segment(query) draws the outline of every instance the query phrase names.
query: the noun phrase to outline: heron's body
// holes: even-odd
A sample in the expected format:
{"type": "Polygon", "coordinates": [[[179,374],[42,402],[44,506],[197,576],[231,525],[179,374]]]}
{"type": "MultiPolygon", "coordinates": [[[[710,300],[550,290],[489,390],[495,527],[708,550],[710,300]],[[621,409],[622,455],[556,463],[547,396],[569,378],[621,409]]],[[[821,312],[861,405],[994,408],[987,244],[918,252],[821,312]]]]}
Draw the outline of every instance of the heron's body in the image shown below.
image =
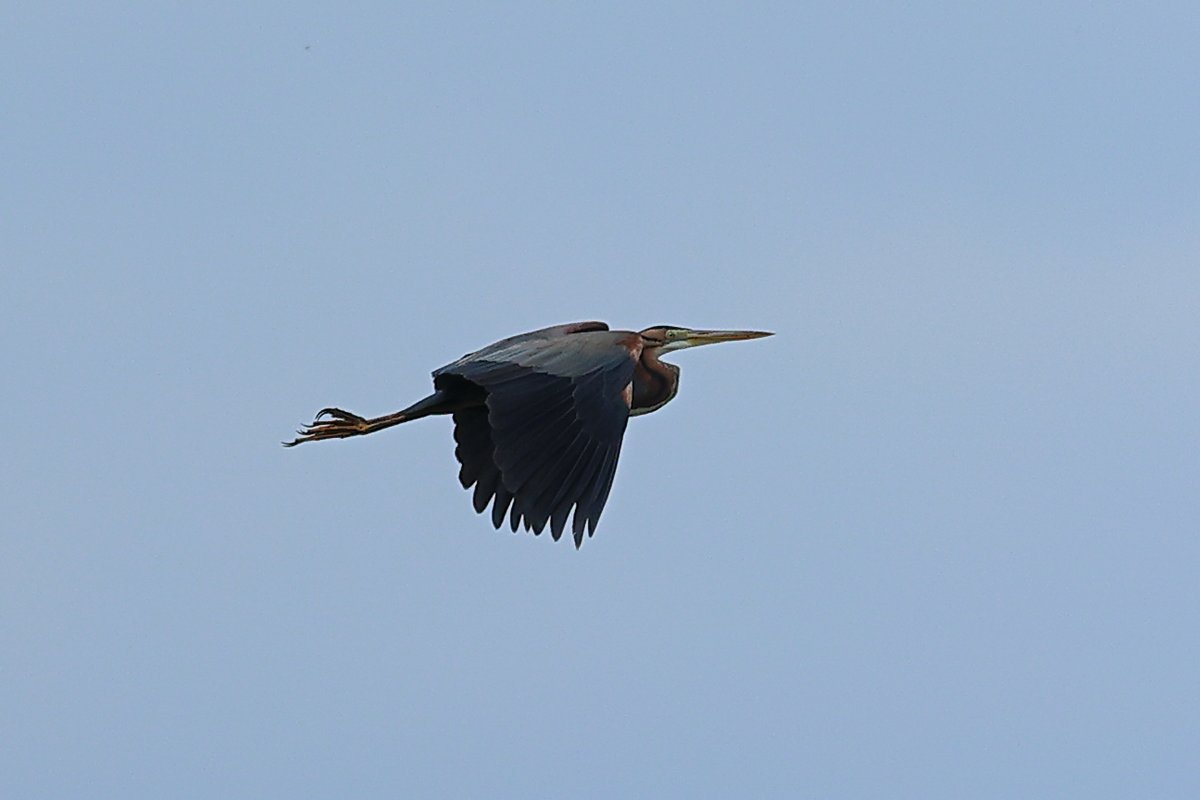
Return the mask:
{"type": "Polygon", "coordinates": [[[553,538],[559,539],[573,508],[572,532],[577,546],[594,531],[612,484],[628,417],[655,411],[671,400],[678,390],[679,368],[658,359],[661,353],[698,344],[770,335],[752,331],[695,331],[664,326],[635,331],[613,331],[603,322],[584,322],[551,327],[504,339],[455,361],[433,372],[435,393],[400,412],[369,420],[334,408],[326,409],[289,446],[308,441],[361,435],[430,415],[453,415],[461,484],[473,489],[474,508],[481,513],[490,505],[493,524],[498,528],[507,516],[514,532],[523,521],[525,528],[539,534],[549,523],[553,538]]]}

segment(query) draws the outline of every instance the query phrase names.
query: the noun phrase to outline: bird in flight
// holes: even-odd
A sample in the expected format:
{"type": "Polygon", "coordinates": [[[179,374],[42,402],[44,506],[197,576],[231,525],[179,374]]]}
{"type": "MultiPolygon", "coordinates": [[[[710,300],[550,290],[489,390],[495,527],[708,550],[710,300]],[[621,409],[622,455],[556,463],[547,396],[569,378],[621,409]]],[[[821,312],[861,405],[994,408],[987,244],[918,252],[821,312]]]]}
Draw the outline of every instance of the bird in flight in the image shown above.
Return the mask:
{"type": "Polygon", "coordinates": [[[481,514],[491,505],[492,523],[498,530],[507,516],[513,533],[521,525],[539,535],[549,523],[552,537],[558,541],[574,508],[571,528],[576,547],[593,534],[610,491],[628,418],[660,409],[677,394],[680,367],[659,360],[666,353],[700,345],[772,336],[760,331],[700,330],[658,325],[638,332],[610,330],[604,322],[582,322],[550,327],[507,338],[469,354],[433,372],[434,393],[403,410],[370,419],[336,408],[324,408],[286,447],[307,442],[364,435],[430,415],[452,415],[460,481],[465,490],[474,486],[473,506],[481,514]]]}

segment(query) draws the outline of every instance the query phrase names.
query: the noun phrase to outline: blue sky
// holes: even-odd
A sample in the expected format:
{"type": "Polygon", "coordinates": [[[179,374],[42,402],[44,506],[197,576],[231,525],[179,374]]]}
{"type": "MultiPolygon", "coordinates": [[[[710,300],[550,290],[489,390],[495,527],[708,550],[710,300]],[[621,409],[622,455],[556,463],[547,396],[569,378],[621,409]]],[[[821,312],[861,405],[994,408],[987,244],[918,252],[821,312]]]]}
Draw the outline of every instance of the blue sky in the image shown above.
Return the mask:
{"type": "Polygon", "coordinates": [[[1194,4],[652,4],[206,5],[26,3],[4,12],[0,307],[7,400],[0,479],[0,794],[15,797],[674,796],[905,797],[1190,797],[1200,791],[1198,536],[1200,300],[1200,15],[1194,4]],[[634,329],[654,324],[775,329],[775,338],[680,353],[681,395],[660,413],[632,420],[605,519],[585,548],[493,531],[458,486],[449,421],[428,419],[364,439],[285,450],[277,444],[325,404],[378,415],[427,394],[430,370],[501,336],[582,318],[634,329]]]}

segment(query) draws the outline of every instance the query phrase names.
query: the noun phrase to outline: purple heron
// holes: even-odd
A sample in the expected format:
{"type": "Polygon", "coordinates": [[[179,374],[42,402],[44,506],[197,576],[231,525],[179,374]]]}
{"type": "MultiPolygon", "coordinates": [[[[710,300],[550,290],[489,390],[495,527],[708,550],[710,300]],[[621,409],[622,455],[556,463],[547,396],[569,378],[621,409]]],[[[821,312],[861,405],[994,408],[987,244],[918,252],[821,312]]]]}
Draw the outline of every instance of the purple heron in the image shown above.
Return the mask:
{"type": "Polygon", "coordinates": [[[403,410],[370,419],[336,408],[325,408],[286,445],[363,435],[431,415],[452,415],[460,482],[466,490],[474,486],[473,505],[480,514],[490,505],[493,525],[499,529],[507,514],[513,532],[522,524],[539,535],[549,522],[552,537],[558,541],[574,508],[572,530],[576,547],[593,534],[610,491],[628,418],[657,410],[670,401],[678,391],[679,367],[659,360],[661,355],[688,347],[769,336],[768,332],[691,329],[660,325],[637,332],[609,330],[603,322],[583,322],[550,327],[504,339],[433,371],[434,393],[403,410]]]}

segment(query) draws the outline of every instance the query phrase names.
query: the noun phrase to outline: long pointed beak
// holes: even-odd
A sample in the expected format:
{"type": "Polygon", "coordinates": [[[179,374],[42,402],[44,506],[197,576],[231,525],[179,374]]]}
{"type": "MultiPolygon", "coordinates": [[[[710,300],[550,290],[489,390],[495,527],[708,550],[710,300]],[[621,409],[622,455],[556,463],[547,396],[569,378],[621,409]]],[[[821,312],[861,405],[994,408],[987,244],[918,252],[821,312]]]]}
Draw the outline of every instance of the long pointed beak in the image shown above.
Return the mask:
{"type": "Polygon", "coordinates": [[[774,335],[773,332],[734,330],[690,330],[686,338],[690,342],[694,341],[696,345],[733,341],[756,339],[774,335]]]}
{"type": "Polygon", "coordinates": [[[689,330],[685,337],[676,339],[667,345],[663,350],[671,350],[724,342],[747,340],[761,338],[773,335],[773,332],[737,330],[689,330]]]}

